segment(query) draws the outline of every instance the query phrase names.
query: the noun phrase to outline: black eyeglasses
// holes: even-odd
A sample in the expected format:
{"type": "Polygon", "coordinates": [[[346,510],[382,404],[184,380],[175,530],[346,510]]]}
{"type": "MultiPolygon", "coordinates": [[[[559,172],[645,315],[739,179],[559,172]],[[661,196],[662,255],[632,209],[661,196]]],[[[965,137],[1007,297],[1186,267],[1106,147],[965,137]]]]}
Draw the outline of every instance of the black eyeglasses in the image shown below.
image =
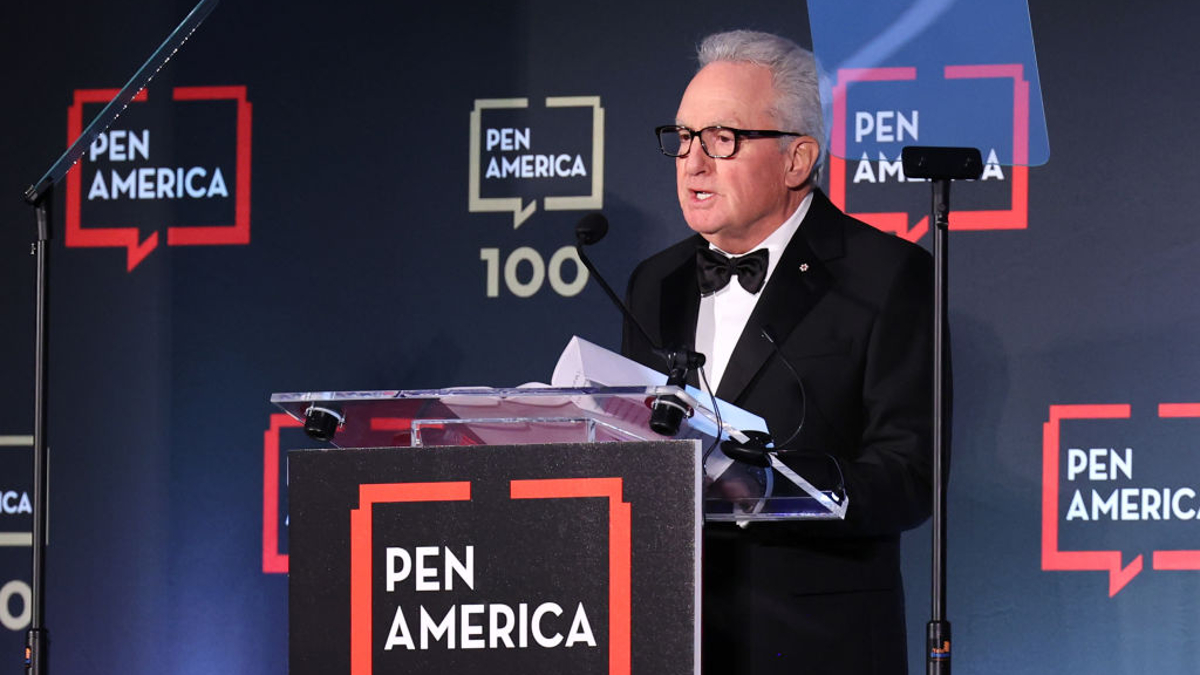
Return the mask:
{"type": "Polygon", "coordinates": [[[716,159],[730,158],[736,154],[740,139],[769,138],[777,138],[789,136],[805,136],[801,133],[770,130],[746,130],[716,125],[704,128],[698,131],[679,125],[665,125],[655,128],[661,152],[668,156],[677,158],[686,156],[689,152],[694,138],[699,137],[703,151],[710,157],[716,159]]]}

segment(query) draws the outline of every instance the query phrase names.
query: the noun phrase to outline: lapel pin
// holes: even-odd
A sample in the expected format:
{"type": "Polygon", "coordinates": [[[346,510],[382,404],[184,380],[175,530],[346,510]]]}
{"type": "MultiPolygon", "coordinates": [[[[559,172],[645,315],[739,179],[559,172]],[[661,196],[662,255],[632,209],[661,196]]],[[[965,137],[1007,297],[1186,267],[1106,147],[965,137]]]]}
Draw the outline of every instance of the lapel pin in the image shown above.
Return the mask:
{"type": "Polygon", "coordinates": [[[802,263],[799,267],[800,272],[805,272],[809,270],[809,265],[806,263],[802,263]]]}

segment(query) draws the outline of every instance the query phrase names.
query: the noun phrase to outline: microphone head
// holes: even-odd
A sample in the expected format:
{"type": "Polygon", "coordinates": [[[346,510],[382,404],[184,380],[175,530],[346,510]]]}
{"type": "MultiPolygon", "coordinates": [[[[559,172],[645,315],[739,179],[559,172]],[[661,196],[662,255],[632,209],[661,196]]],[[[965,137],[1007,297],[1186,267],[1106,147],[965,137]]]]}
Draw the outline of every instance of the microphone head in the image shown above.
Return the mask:
{"type": "Polygon", "coordinates": [[[606,217],[600,212],[594,212],[585,215],[578,222],[575,229],[576,238],[578,243],[582,245],[590,245],[598,242],[606,236],[608,229],[608,222],[606,217]]]}

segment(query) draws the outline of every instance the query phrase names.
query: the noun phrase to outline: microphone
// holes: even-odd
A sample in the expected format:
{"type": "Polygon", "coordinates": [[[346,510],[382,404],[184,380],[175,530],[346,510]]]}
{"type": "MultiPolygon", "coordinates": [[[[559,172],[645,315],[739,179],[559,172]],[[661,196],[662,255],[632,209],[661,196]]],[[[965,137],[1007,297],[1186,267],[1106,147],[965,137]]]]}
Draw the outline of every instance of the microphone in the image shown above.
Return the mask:
{"type": "Polygon", "coordinates": [[[585,252],[583,247],[597,243],[606,236],[609,226],[607,218],[601,213],[593,212],[582,217],[578,222],[575,229],[576,241],[575,248],[580,259],[589,272],[626,320],[633,324],[648,344],[652,346],[656,352],[668,359],[668,370],[671,366],[670,359],[664,355],[662,350],[604,279],[585,252]]]}
{"type": "MultiPolygon", "coordinates": [[[[672,395],[658,396],[651,405],[652,412],[650,420],[650,428],[664,437],[677,435],[684,416],[690,417],[693,413],[692,409],[676,396],[672,395]]],[[[704,355],[690,350],[664,352],[659,350],[668,363],[668,373],[667,386],[674,386],[681,389],[685,387],[688,372],[702,367],[705,361],[704,355]]]]}
{"type": "Polygon", "coordinates": [[[304,430],[307,435],[316,440],[326,442],[331,441],[337,431],[345,425],[345,415],[339,406],[311,404],[305,411],[304,430]]]}
{"type": "MultiPolygon", "coordinates": [[[[607,283],[584,251],[584,246],[595,244],[604,238],[608,231],[608,220],[602,213],[595,212],[584,215],[578,222],[575,229],[576,241],[575,249],[581,261],[625,319],[632,324],[658,355],[664,359],[668,375],[667,386],[685,387],[688,372],[702,367],[705,361],[704,355],[691,350],[664,350],[652,337],[607,283]]],[[[691,408],[675,395],[657,396],[651,406],[652,412],[650,422],[651,429],[663,436],[673,436],[677,434],[684,417],[692,414],[691,408]]]]}
{"type": "Polygon", "coordinates": [[[582,217],[577,224],[575,230],[577,242],[582,245],[591,245],[597,243],[606,236],[609,228],[609,224],[607,219],[602,213],[596,212],[592,212],[582,217]]]}

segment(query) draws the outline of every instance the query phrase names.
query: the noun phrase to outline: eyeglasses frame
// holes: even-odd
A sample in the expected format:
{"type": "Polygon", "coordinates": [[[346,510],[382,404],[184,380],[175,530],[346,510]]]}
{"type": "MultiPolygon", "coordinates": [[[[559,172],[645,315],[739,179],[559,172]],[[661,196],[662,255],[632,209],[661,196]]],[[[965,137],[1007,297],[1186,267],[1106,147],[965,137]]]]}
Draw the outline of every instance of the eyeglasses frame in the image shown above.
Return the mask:
{"type": "Polygon", "coordinates": [[[808,134],[775,130],[748,130],[735,128],[722,125],[714,125],[697,130],[681,125],[662,125],[655,128],[655,132],[659,145],[660,152],[669,157],[676,158],[684,158],[690,153],[693,141],[699,137],[703,152],[712,159],[729,159],[736,155],[740,147],[740,139],[773,138],[779,138],[791,136],[802,137],[808,134]],[[716,129],[732,132],[734,136],[734,149],[729,155],[715,155],[710,152],[702,136],[703,132],[716,129]],[[687,131],[689,135],[687,150],[679,154],[672,154],[664,147],[662,133],[668,130],[677,131],[687,131]]]}

